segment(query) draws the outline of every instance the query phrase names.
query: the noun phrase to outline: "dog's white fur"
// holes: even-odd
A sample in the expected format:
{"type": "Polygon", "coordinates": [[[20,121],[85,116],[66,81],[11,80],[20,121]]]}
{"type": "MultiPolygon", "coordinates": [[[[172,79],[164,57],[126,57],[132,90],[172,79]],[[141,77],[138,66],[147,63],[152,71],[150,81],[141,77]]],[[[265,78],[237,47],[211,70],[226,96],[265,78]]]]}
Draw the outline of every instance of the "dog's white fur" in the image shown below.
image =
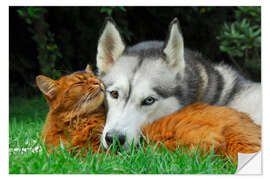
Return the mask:
{"type": "MultiPolygon", "coordinates": [[[[182,35],[180,31],[178,21],[174,20],[171,26],[168,40],[162,52],[166,55],[166,61],[160,57],[145,56],[141,63],[139,55],[129,54],[124,54],[125,46],[119,32],[112,22],[108,21],[98,43],[97,64],[100,76],[103,73],[102,81],[106,84],[107,92],[106,97],[109,107],[105,126],[102,137],[102,143],[106,149],[108,146],[105,140],[106,133],[113,130],[126,135],[127,141],[124,145],[124,148],[133,141],[136,144],[140,135],[140,130],[145,123],[150,123],[162,117],[170,114],[180,109],[184,106],[181,101],[174,96],[166,98],[153,89],[159,84],[169,89],[177,88],[177,84],[187,81],[189,79],[183,79],[186,75],[185,68],[187,64],[184,58],[184,43],[182,35]],[[142,101],[148,97],[154,97],[157,101],[150,106],[142,106],[142,101]],[[118,91],[119,95],[117,99],[111,98],[110,91],[118,91]],[[180,74],[180,78],[175,77],[180,74]]],[[[248,113],[257,124],[261,124],[261,84],[250,82],[246,80],[241,80],[240,90],[231,98],[230,96],[233,89],[236,78],[243,78],[236,72],[224,64],[211,66],[217,71],[224,81],[220,96],[215,105],[223,105],[226,99],[230,100],[227,105],[240,111],[248,113]]],[[[209,81],[210,83],[209,75],[202,63],[197,65],[202,82],[199,88],[198,99],[208,101],[212,100],[217,91],[216,84],[215,88],[210,88],[209,81]]],[[[144,42],[132,47],[133,52],[143,52],[144,48],[149,47],[155,47],[159,43],[149,42],[144,42]]],[[[182,84],[188,92],[187,84],[182,84]]],[[[212,80],[213,83],[219,79],[212,80]]]]}

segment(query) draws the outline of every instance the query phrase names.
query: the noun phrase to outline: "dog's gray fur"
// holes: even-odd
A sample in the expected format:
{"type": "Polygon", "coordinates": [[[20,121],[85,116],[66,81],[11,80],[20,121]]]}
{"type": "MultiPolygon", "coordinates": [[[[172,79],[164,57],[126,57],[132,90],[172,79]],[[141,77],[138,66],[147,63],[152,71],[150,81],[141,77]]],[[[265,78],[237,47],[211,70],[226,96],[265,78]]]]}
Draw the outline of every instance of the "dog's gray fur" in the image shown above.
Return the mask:
{"type": "Polygon", "coordinates": [[[152,41],[142,42],[130,47],[126,47],[114,22],[112,19],[108,19],[106,23],[98,43],[97,65],[100,77],[107,89],[107,99],[109,108],[105,127],[102,140],[104,146],[107,147],[105,139],[106,134],[110,132],[116,132],[119,134],[125,134],[127,139],[124,148],[133,141],[136,143],[140,134],[140,130],[142,126],[178,110],[194,102],[199,101],[214,105],[224,105],[232,107],[240,111],[248,113],[256,124],[261,124],[261,85],[245,79],[229,66],[222,64],[212,64],[204,59],[200,54],[184,48],[184,43],[178,20],[174,19],[170,24],[168,37],[165,42],[157,41],[152,41]],[[143,105],[143,100],[149,96],[153,97],[157,100],[151,105],[143,105]],[[116,99],[111,97],[110,91],[118,91],[120,97],[116,99]]]}

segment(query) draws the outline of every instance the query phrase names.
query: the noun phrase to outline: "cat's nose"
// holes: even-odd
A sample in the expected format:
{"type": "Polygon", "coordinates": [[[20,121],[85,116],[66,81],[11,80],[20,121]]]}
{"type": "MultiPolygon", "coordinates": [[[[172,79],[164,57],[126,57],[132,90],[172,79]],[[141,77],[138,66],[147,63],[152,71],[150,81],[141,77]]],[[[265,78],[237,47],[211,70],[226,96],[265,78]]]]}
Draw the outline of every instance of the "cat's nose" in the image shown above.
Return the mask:
{"type": "Polygon", "coordinates": [[[97,79],[92,83],[95,85],[99,87],[100,87],[101,90],[105,90],[105,88],[103,84],[98,80],[97,79]]]}
{"type": "Polygon", "coordinates": [[[100,82],[96,82],[93,84],[97,86],[101,89],[99,90],[105,91],[105,89],[104,85],[100,82]]]}
{"type": "Polygon", "coordinates": [[[105,88],[103,84],[104,83],[100,83],[99,85],[101,90],[105,92],[105,88]]]}

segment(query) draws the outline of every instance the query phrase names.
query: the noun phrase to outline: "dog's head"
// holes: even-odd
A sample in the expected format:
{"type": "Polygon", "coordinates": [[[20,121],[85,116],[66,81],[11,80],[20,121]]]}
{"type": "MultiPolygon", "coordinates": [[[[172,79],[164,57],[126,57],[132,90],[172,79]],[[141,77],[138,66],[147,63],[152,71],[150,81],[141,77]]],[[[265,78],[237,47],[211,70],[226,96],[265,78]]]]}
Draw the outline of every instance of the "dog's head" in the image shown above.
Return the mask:
{"type": "Polygon", "coordinates": [[[141,129],[146,123],[150,123],[181,108],[185,100],[181,101],[184,93],[178,83],[184,78],[185,63],[184,58],[184,44],[178,20],[174,19],[170,24],[168,37],[165,43],[156,41],[143,42],[129,48],[127,48],[114,21],[108,17],[98,43],[97,64],[99,75],[106,88],[106,98],[108,105],[108,111],[106,123],[102,137],[102,142],[106,149],[116,137],[125,148],[132,143],[136,144],[140,136],[141,129]]]}

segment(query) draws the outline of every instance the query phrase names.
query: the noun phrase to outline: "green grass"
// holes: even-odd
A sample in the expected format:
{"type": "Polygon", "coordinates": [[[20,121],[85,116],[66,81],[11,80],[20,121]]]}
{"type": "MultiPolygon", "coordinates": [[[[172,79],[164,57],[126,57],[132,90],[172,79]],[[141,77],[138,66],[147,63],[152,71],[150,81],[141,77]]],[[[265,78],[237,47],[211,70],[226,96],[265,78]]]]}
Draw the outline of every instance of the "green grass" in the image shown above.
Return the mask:
{"type": "Polygon", "coordinates": [[[199,157],[198,154],[191,157],[188,153],[183,153],[181,147],[174,153],[163,148],[158,149],[152,146],[142,147],[135,150],[131,148],[130,151],[122,151],[118,153],[112,153],[110,154],[104,153],[92,155],[90,152],[84,158],[72,155],[64,149],[61,149],[52,154],[48,154],[39,139],[42,127],[48,110],[48,106],[43,98],[24,99],[19,97],[10,99],[9,140],[9,149],[20,148],[29,148],[24,151],[9,152],[9,174],[16,174],[94,174],[168,174],[232,174],[236,172],[237,165],[211,154],[208,156],[199,157]],[[43,149],[39,152],[33,152],[30,150],[40,145],[43,149]]]}

